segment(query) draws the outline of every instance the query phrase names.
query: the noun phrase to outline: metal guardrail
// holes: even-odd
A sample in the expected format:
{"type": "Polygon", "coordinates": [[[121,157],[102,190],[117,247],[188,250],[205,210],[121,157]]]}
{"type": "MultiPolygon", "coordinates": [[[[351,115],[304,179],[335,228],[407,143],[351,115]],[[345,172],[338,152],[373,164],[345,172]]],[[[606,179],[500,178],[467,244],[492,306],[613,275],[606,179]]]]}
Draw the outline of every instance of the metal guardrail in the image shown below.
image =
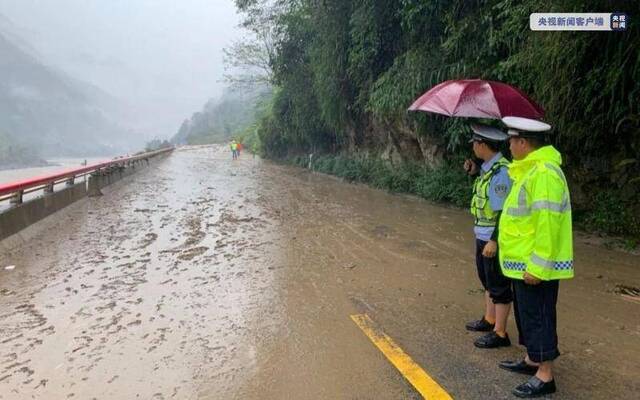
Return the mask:
{"type": "Polygon", "coordinates": [[[10,200],[12,204],[21,204],[25,194],[31,193],[43,189],[45,194],[54,192],[54,186],[63,182],[70,186],[75,183],[75,179],[91,174],[96,174],[107,171],[114,168],[120,168],[134,164],[139,161],[144,160],[166,153],[173,151],[174,147],[144,153],[132,156],[119,158],[108,161],[66,170],[51,174],[0,185],[0,202],[10,200]]]}

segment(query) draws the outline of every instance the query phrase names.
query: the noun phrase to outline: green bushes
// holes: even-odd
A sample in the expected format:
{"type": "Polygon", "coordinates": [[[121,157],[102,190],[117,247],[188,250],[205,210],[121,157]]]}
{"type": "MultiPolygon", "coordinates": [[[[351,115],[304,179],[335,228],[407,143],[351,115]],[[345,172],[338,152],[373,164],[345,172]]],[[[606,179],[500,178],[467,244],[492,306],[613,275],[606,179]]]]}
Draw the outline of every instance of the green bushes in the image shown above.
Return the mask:
{"type": "MultiPolygon", "coordinates": [[[[312,168],[316,171],[340,177],[350,182],[364,183],[374,187],[396,193],[409,193],[433,201],[451,203],[464,208],[470,201],[470,194],[471,180],[461,170],[460,165],[446,165],[436,168],[432,168],[414,163],[408,163],[393,166],[381,159],[362,155],[351,156],[327,154],[313,159],[312,168]]],[[[289,160],[292,164],[303,167],[308,167],[308,156],[296,156],[289,160]]]]}
{"type": "Polygon", "coordinates": [[[471,178],[460,172],[460,165],[454,166],[445,166],[434,170],[431,174],[423,175],[417,183],[418,195],[435,201],[448,202],[455,204],[457,206],[468,206],[471,196],[471,178]]]}
{"type": "Polygon", "coordinates": [[[640,217],[622,201],[618,192],[611,190],[606,190],[597,194],[594,199],[593,209],[588,211],[579,212],[574,215],[578,226],[589,231],[601,232],[606,234],[627,237],[636,240],[640,240],[640,217]]]}

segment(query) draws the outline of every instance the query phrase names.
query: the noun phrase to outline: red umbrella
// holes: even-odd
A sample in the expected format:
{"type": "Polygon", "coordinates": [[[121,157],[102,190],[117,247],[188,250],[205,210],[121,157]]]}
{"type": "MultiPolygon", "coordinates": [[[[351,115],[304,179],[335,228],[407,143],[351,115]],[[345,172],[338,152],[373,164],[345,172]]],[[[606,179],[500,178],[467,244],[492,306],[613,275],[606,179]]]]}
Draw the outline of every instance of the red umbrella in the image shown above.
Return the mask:
{"type": "Polygon", "coordinates": [[[450,116],[500,119],[507,116],[514,116],[535,119],[541,119],[544,114],[544,110],[519,89],[501,82],[472,79],[450,80],[437,85],[418,98],[410,107],[409,112],[418,110],[442,114],[450,116]]]}

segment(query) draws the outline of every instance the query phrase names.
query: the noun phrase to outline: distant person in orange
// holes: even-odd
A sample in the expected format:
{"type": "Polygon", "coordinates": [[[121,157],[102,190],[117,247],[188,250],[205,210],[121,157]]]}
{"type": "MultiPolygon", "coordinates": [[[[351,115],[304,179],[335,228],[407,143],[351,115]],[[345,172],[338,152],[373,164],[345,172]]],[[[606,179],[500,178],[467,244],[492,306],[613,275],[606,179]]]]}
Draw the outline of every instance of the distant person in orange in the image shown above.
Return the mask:
{"type": "Polygon", "coordinates": [[[241,152],[242,148],[243,150],[243,145],[240,141],[237,145],[237,155],[239,156],[241,152]]]}

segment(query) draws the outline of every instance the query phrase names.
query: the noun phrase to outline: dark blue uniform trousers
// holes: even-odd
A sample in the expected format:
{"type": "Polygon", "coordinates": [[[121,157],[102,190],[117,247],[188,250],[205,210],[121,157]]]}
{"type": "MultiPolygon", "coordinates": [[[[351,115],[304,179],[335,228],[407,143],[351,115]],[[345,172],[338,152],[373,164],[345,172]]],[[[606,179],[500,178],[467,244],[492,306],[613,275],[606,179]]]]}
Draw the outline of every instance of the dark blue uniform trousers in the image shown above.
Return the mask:
{"type": "Polygon", "coordinates": [[[558,343],[556,328],[556,306],[558,295],[559,284],[558,280],[544,281],[537,285],[528,285],[522,280],[513,280],[515,296],[514,303],[514,312],[519,335],[519,344],[525,346],[530,359],[534,362],[552,361],[559,356],[558,343]]]}

